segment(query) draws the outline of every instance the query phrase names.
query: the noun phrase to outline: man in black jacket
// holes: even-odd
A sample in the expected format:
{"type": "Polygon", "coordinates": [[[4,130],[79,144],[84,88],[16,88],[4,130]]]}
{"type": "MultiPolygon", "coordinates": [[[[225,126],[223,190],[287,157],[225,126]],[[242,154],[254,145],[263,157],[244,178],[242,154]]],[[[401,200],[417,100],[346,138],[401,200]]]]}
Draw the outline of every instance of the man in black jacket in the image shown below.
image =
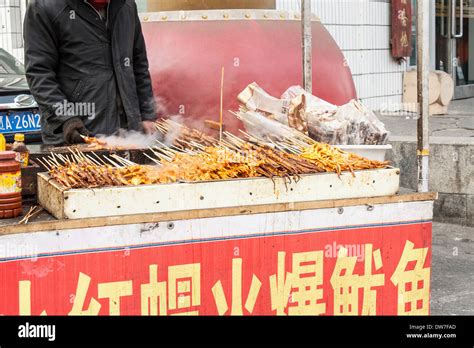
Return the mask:
{"type": "Polygon", "coordinates": [[[156,118],[155,108],[145,44],[135,2],[130,0],[82,0],[30,0],[26,14],[24,29],[26,75],[32,93],[40,107],[43,142],[48,145],[73,144],[83,142],[81,135],[111,135],[121,128],[149,133],[154,131],[153,122],[156,118]]]}

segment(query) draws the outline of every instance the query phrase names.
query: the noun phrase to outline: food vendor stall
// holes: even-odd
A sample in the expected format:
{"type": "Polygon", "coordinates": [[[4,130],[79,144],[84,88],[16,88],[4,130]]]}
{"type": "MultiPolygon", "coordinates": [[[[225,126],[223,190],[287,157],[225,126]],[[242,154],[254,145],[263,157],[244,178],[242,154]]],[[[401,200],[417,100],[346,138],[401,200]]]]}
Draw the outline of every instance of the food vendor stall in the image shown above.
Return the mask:
{"type": "MultiPolygon", "coordinates": [[[[0,229],[3,251],[0,259],[1,289],[5,295],[0,300],[1,314],[22,315],[97,315],[190,315],[345,314],[429,314],[431,254],[431,224],[434,194],[399,194],[399,170],[383,163],[348,154],[327,145],[317,143],[296,155],[263,145],[252,144],[226,133],[226,139],[202,147],[183,132],[172,145],[153,148],[158,166],[141,166],[115,155],[108,157],[114,165],[81,151],[71,151],[71,155],[53,154],[40,160],[50,171],[38,175],[38,200],[47,211],[27,224],[6,221],[0,229]],[[183,152],[169,153],[179,144],[193,144],[183,152]],[[111,184],[103,184],[101,180],[111,180],[111,184]],[[333,173],[331,161],[337,162],[333,173]]],[[[163,129],[171,122],[162,121],[158,128],[163,129]]]]}
{"type": "MultiPolygon", "coordinates": [[[[226,123],[229,127],[220,138],[204,135],[202,131],[168,120],[157,122],[157,129],[164,138],[142,155],[149,160],[146,164],[130,156],[131,152],[120,153],[93,139],[88,139],[95,148],[56,149],[35,158],[44,170],[37,177],[37,200],[42,210],[33,210],[22,220],[4,220],[0,222],[0,267],[1,283],[0,314],[13,315],[398,315],[429,314],[431,262],[431,227],[434,193],[400,193],[400,171],[383,161],[364,158],[316,141],[303,132],[289,130],[279,138],[267,138],[246,128],[249,133],[241,131],[248,111],[241,111],[238,117],[227,115],[226,123]]],[[[341,106],[355,97],[350,71],[343,64],[338,85],[343,94],[328,94],[326,100],[341,106]]],[[[198,95],[202,88],[193,88],[185,108],[200,116],[199,103],[214,115],[220,111],[209,109],[209,105],[219,105],[214,96],[204,100],[198,95]]],[[[265,74],[282,85],[268,87],[275,94],[292,83],[277,78],[274,71],[265,74]]],[[[166,97],[170,108],[179,107],[173,93],[184,89],[170,88],[166,97]]],[[[232,103],[247,83],[232,84],[232,103]]],[[[145,15],[150,23],[154,16],[166,22],[175,14],[160,14],[145,15]]],[[[199,33],[192,20],[188,32],[199,33]]],[[[319,22],[316,32],[326,39],[319,22]]],[[[325,41],[334,49],[333,40],[325,41]]]]}
{"type": "Polygon", "coordinates": [[[434,194],[403,194],[372,198],[277,203],[263,205],[191,210],[71,220],[54,220],[21,225],[1,226],[0,231],[3,252],[0,267],[2,276],[0,310],[4,315],[80,315],[140,315],[193,314],[208,315],[241,314],[252,315],[297,314],[375,314],[380,315],[429,314],[431,258],[431,225],[434,194]]]}

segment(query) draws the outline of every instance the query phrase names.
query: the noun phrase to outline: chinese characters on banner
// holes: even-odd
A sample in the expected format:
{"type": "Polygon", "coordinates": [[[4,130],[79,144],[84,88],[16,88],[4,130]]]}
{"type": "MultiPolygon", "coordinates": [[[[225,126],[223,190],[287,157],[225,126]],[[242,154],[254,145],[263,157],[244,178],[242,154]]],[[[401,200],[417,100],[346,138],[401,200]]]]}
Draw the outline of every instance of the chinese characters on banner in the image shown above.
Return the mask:
{"type": "Polygon", "coordinates": [[[392,29],[391,43],[392,49],[392,56],[397,59],[402,59],[411,56],[412,52],[412,0],[392,0],[392,21],[391,19],[392,29]]]}
{"type": "Polygon", "coordinates": [[[0,286],[3,295],[0,301],[0,314],[17,315],[214,315],[429,315],[430,273],[431,255],[430,251],[431,224],[417,224],[407,226],[327,232],[220,241],[209,243],[160,247],[26,260],[0,265],[0,273],[5,281],[0,286]]]}

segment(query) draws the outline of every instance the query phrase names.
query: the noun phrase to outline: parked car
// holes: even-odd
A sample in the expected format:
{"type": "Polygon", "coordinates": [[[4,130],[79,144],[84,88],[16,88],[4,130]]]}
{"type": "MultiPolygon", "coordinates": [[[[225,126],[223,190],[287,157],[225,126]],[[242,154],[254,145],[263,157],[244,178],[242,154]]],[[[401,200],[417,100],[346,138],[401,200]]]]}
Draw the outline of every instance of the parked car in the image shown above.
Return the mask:
{"type": "Polygon", "coordinates": [[[41,141],[40,115],[37,103],[31,95],[27,83],[23,64],[16,59],[4,49],[0,48],[0,133],[4,134],[8,142],[12,142],[15,133],[25,133],[25,139],[28,143],[41,141]]]}

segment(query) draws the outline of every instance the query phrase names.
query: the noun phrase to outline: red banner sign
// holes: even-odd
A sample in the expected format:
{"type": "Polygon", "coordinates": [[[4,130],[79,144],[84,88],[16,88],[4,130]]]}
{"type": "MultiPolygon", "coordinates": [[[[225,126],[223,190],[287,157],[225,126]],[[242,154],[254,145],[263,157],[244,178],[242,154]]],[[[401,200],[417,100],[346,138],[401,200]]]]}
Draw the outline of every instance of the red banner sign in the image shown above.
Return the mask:
{"type": "Polygon", "coordinates": [[[260,236],[221,240],[194,241],[189,243],[169,243],[162,245],[130,246],[112,250],[93,250],[86,252],[65,252],[34,259],[9,261],[0,264],[0,314],[9,315],[246,315],[382,315],[429,314],[429,306],[431,259],[431,222],[405,225],[379,226],[332,231],[291,231],[264,237],[260,236]]]}
{"type": "Polygon", "coordinates": [[[412,52],[412,4],[411,0],[392,0],[392,35],[391,39],[392,53],[393,58],[399,59],[411,56],[412,52]]]}

